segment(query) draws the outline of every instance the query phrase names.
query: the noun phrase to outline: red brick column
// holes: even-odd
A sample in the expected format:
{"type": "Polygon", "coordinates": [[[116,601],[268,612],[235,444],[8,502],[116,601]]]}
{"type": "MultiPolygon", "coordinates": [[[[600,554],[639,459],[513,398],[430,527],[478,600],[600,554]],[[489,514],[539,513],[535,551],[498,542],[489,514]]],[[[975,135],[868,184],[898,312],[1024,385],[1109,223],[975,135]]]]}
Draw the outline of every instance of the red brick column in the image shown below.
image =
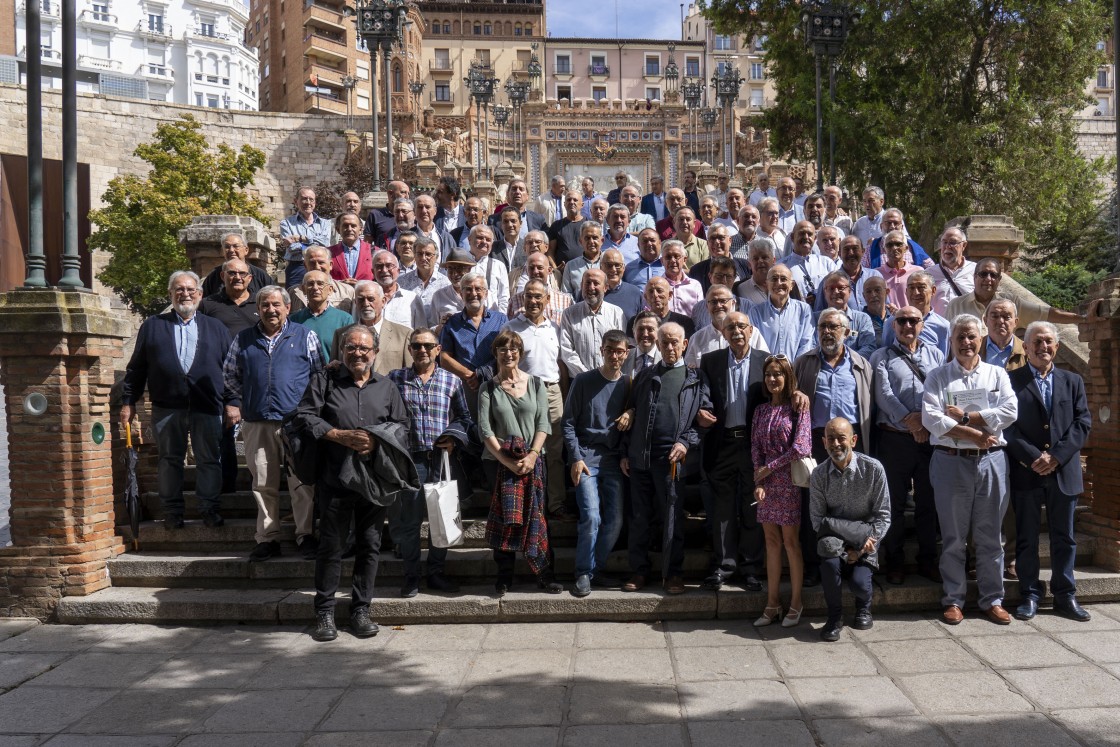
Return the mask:
{"type": "Polygon", "coordinates": [[[18,290],[0,295],[0,372],[6,397],[9,441],[12,547],[0,549],[0,617],[23,615],[49,619],[61,595],[86,595],[109,585],[106,561],[124,549],[115,533],[110,426],[110,390],[114,382],[114,360],[122,357],[123,341],[132,334],[125,313],[111,310],[108,299],[90,293],[18,290]],[[25,407],[25,398],[34,392],[46,397],[47,410],[38,416],[25,407]],[[97,445],[92,433],[97,422],[105,428],[105,440],[97,445]]]}
{"type": "Polygon", "coordinates": [[[1086,453],[1088,466],[1086,492],[1092,494],[1090,511],[1078,514],[1078,530],[1095,537],[1094,564],[1112,571],[1120,571],[1120,276],[1115,275],[1091,287],[1089,293],[1090,302],[1099,299],[1100,309],[1093,321],[1081,324],[1079,328],[1080,339],[1090,347],[1090,374],[1086,382],[1089,409],[1092,416],[1092,432],[1086,453]]]}

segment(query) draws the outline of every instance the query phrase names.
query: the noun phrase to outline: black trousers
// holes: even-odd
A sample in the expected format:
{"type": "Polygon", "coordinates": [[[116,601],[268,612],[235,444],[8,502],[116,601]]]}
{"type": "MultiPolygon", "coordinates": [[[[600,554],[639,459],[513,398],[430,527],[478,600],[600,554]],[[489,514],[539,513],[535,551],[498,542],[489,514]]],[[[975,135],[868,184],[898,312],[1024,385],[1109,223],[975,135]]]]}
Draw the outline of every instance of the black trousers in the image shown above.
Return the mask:
{"type": "Polygon", "coordinates": [[[381,542],[381,531],[387,516],[387,507],[375,505],[368,498],[353,492],[334,489],[321,484],[317,499],[320,515],[320,541],[315,569],[315,612],[335,609],[335,597],[340,581],[343,546],[352,520],[354,528],[355,553],[351,592],[351,610],[370,605],[373,596],[381,542]]]}
{"type": "Polygon", "coordinates": [[[738,571],[754,575],[760,575],[764,566],[765,547],[763,530],[756,517],[757,507],[752,505],[754,484],[749,438],[733,438],[725,435],[714,465],[707,475],[712,490],[710,523],[713,549],[713,571],[725,579],[738,571]]]}
{"type": "Polygon", "coordinates": [[[886,474],[891,506],[891,524],[884,541],[884,553],[880,553],[887,571],[902,571],[904,564],[905,507],[910,487],[913,483],[915,505],[915,527],[918,543],[918,567],[934,567],[937,562],[937,543],[938,521],[929,471],[933,448],[929,443],[919,444],[908,434],[879,429],[879,453],[886,474]]]}
{"type": "MultiPolygon", "coordinates": [[[[666,456],[651,459],[649,471],[631,468],[630,478],[631,488],[631,512],[629,518],[628,553],[631,572],[637,575],[649,576],[651,569],[649,554],[651,531],[658,524],[671,534],[668,542],[663,542],[663,568],[665,578],[681,575],[684,561],[684,513],[681,503],[682,499],[676,484],[671,484],[670,467],[666,456]]],[[[677,467],[683,471],[683,464],[677,467]]]]}

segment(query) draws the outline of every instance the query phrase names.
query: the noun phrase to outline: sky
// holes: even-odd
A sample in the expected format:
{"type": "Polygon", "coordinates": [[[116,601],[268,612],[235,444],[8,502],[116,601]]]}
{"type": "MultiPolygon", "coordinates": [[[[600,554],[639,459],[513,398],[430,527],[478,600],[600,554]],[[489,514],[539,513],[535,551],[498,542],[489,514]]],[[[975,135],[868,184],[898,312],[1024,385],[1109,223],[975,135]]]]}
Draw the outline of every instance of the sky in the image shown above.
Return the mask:
{"type": "MultiPolygon", "coordinates": [[[[556,37],[585,37],[679,39],[681,32],[681,9],[679,0],[552,0],[546,3],[546,28],[550,35],[556,37]],[[618,8],[618,34],[615,33],[615,9],[616,3],[618,8]]],[[[690,0],[685,0],[686,13],[690,0]]]]}

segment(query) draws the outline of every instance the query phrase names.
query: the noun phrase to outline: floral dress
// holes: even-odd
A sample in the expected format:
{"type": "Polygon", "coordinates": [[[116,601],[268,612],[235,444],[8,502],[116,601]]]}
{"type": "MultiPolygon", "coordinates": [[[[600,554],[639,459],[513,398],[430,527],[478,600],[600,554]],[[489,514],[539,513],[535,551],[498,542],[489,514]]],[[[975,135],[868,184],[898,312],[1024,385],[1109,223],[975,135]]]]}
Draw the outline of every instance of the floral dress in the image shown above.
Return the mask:
{"type": "Polygon", "coordinates": [[[795,459],[811,455],[811,418],[807,412],[797,417],[797,433],[791,445],[794,417],[790,403],[777,406],[767,403],[759,405],[755,410],[752,427],[752,456],[754,467],[768,466],[772,473],[759,483],[765,490],[765,499],[757,506],[757,522],[786,526],[800,525],[801,513],[801,488],[793,484],[790,464],[795,459]]]}

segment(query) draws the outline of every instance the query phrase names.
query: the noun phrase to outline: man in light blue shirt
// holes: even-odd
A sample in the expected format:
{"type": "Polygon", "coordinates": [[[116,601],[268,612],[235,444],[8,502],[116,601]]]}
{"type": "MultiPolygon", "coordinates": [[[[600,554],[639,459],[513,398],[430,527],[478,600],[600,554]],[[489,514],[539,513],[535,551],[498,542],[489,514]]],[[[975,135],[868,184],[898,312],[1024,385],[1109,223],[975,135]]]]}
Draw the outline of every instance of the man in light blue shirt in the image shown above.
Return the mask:
{"type": "Polygon", "coordinates": [[[792,286],[792,276],[789,269],[783,265],[775,265],[768,271],[767,278],[769,293],[768,302],[752,305],[749,314],[752,325],[757,328],[773,354],[782,354],[792,360],[809,351],[812,346],[813,336],[812,310],[806,303],[790,298],[792,286]]]}
{"type": "Polygon", "coordinates": [[[623,277],[623,281],[636,286],[644,293],[645,286],[651,278],[664,276],[664,268],[660,259],[661,251],[661,241],[655,229],[643,229],[637,238],[639,256],[627,263],[623,277]]]}
{"type": "MultiPolygon", "coordinates": [[[[910,305],[918,309],[923,315],[924,324],[919,338],[936,347],[947,357],[949,350],[949,340],[950,322],[932,310],[931,306],[935,287],[935,282],[931,274],[923,270],[913,273],[907,280],[907,297],[910,305]]],[[[895,341],[892,319],[888,318],[884,325],[883,346],[886,347],[895,341]]]]}
{"type": "Polygon", "coordinates": [[[318,215],[315,211],[316,197],[314,190],[308,187],[303,187],[298,190],[295,202],[296,212],[280,222],[280,245],[285,251],[285,258],[288,262],[285,271],[285,281],[288,288],[299,284],[305,272],[302,254],[304,249],[313,245],[328,247],[333,244],[333,227],[331,221],[318,215]]]}
{"type": "Polygon", "coordinates": [[[788,176],[781,179],[777,190],[777,197],[779,205],[778,226],[784,234],[789,235],[797,223],[804,220],[804,212],[802,206],[795,202],[796,192],[796,186],[793,178],[788,176]]]}

